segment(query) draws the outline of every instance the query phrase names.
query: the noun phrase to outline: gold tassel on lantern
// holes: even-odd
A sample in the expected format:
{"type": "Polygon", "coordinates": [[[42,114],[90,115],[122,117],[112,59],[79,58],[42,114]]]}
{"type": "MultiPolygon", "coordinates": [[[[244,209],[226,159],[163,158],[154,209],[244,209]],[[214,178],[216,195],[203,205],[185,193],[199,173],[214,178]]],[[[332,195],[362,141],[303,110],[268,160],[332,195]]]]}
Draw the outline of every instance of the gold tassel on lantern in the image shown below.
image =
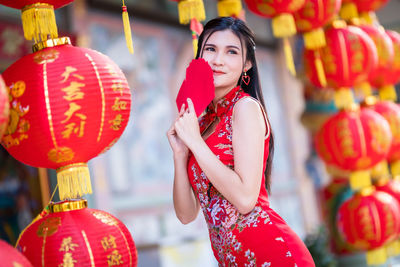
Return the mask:
{"type": "Polygon", "coordinates": [[[367,265],[376,265],[383,264],[386,262],[387,258],[386,250],[385,247],[382,247],[372,250],[366,252],[367,265]]]}
{"type": "Polygon", "coordinates": [[[58,37],[58,33],[54,11],[54,9],[52,5],[40,3],[36,3],[31,5],[25,6],[21,11],[21,15],[24,33],[25,38],[28,40],[34,40],[35,43],[49,39],[58,37]]]}
{"type": "Polygon", "coordinates": [[[178,6],[179,20],[181,24],[189,24],[191,20],[191,19],[195,18],[199,21],[202,21],[206,19],[204,5],[202,0],[181,0],[178,2],[178,6]]]}
{"type": "Polygon", "coordinates": [[[321,53],[317,50],[315,50],[314,53],[315,57],[314,62],[317,73],[318,79],[322,87],[326,87],[327,83],[325,73],[322,62],[320,54],[321,53]]]}
{"type": "Polygon", "coordinates": [[[131,30],[129,19],[129,14],[128,16],[127,8],[124,3],[124,0],[123,0],[122,13],[123,22],[124,28],[125,37],[127,46],[130,53],[132,54],[134,53],[133,46],[131,30]]]}
{"type": "Polygon", "coordinates": [[[89,170],[86,163],[74,163],[76,164],[71,164],[60,168],[56,170],[57,172],[57,179],[58,183],[59,193],[60,200],[62,200],[81,197],[85,194],[91,194],[92,190],[89,170]]]}
{"type": "Polygon", "coordinates": [[[272,18],[272,28],[274,36],[281,38],[283,38],[283,44],[286,62],[286,64],[290,72],[294,75],[296,75],[295,67],[294,65],[291,47],[289,42],[288,37],[296,34],[296,27],[293,15],[291,14],[285,13],[272,18]]]}
{"type": "Polygon", "coordinates": [[[351,173],[349,179],[351,189],[355,191],[358,191],[364,188],[370,188],[372,184],[369,171],[357,171],[351,173]]]}
{"type": "Polygon", "coordinates": [[[340,88],[340,89],[335,91],[334,98],[334,102],[336,107],[339,109],[351,110],[355,104],[353,95],[350,89],[351,88],[340,88]]]}
{"type": "Polygon", "coordinates": [[[351,20],[351,19],[359,17],[357,8],[355,4],[353,3],[346,3],[342,5],[339,13],[341,18],[347,21],[351,20]]]}
{"type": "Polygon", "coordinates": [[[396,179],[400,179],[400,160],[396,160],[398,161],[391,162],[390,165],[390,170],[393,178],[396,179]]]}
{"type": "Polygon", "coordinates": [[[380,88],[379,89],[379,96],[381,100],[397,101],[397,96],[395,88],[393,85],[387,85],[380,88]]]}
{"type": "Polygon", "coordinates": [[[221,17],[226,17],[233,16],[238,17],[241,15],[242,9],[242,5],[241,0],[219,0],[217,4],[218,15],[221,17]]]}

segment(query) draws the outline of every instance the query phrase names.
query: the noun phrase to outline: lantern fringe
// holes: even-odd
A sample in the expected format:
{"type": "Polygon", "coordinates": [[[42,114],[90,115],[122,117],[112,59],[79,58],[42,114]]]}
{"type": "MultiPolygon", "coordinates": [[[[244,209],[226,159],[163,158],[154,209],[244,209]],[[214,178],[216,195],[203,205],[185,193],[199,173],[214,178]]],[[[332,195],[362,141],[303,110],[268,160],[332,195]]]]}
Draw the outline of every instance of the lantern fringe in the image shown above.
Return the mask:
{"type": "Polygon", "coordinates": [[[23,26],[24,36],[27,40],[32,40],[36,43],[40,41],[44,41],[50,38],[58,38],[58,33],[54,11],[53,6],[48,4],[37,3],[32,5],[26,6],[22,11],[21,17],[23,26]]]}
{"type": "Polygon", "coordinates": [[[334,100],[335,106],[339,109],[347,109],[347,110],[351,109],[354,104],[355,104],[353,95],[350,89],[348,88],[340,88],[340,89],[335,91],[334,96],[334,100]]]}
{"type": "Polygon", "coordinates": [[[81,197],[85,194],[91,194],[92,192],[89,169],[86,163],[78,163],[72,164],[57,169],[57,178],[59,190],[59,194],[60,200],[62,200],[81,197]]]}
{"type": "Polygon", "coordinates": [[[367,251],[366,254],[367,264],[370,265],[374,265],[383,264],[386,262],[387,258],[386,250],[384,246],[373,250],[371,250],[367,251]]]}
{"type": "Polygon", "coordinates": [[[370,187],[372,183],[371,184],[370,172],[368,171],[356,171],[351,173],[349,178],[350,184],[351,189],[354,191],[358,191],[364,188],[370,187]]]}
{"type": "Polygon", "coordinates": [[[304,36],[304,43],[306,48],[311,50],[315,50],[322,47],[326,46],[326,41],[325,34],[322,28],[318,28],[318,29],[308,32],[304,33],[303,38],[304,36]]]}
{"type": "Polygon", "coordinates": [[[285,57],[285,59],[287,67],[292,74],[293,75],[295,76],[296,74],[295,66],[294,64],[291,47],[289,42],[288,38],[283,38],[283,45],[285,57]]]}
{"type": "Polygon", "coordinates": [[[126,44],[130,53],[132,54],[134,53],[132,37],[130,24],[129,17],[127,10],[127,8],[124,3],[124,0],[123,0],[122,13],[123,23],[124,27],[124,31],[126,42],[126,44]]]}
{"type": "Polygon", "coordinates": [[[395,88],[393,85],[386,85],[380,88],[379,89],[379,96],[381,100],[397,101],[397,96],[395,88]]]}
{"type": "Polygon", "coordinates": [[[400,241],[398,240],[396,240],[386,245],[386,252],[388,257],[392,257],[400,255],[400,241]]]}
{"type": "Polygon", "coordinates": [[[217,4],[218,15],[222,17],[226,17],[233,16],[237,17],[241,14],[242,10],[242,5],[241,0],[219,0],[217,4]]]}
{"type": "Polygon", "coordinates": [[[317,76],[320,83],[322,87],[326,87],[327,83],[326,77],[321,58],[320,53],[318,50],[315,50],[314,53],[314,62],[317,73],[317,76]]]}
{"type": "Polygon", "coordinates": [[[296,27],[294,18],[292,14],[287,13],[283,13],[283,14],[276,16],[272,19],[272,28],[274,36],[281,38],[288,37],[293,35],[296,34],[296,27]]]}
{"type": "Polygon", "coordinates": [[[178,2],[178,6],[179,20],[181,24],[189,24],[192,18],[196,18],[199,21],[204,21],[206,17],[205,13],[204,4],[202,0],[182,0],[178,2]]]}
{"type": "Polygon", "coordinates": [[[390,165],[390,170],[393,178],[400,178],[400,160],[399,160],[392,162],[390,165]]]}
{"type": "Polygon", "coordinates": [[[342,5],[339,13],[341,18],[347,21],[351,20],[351,19],[359,17],[357,8],[355,4],[353,3],[346,3],[342,5]]]}
{"type": "Polygon", "coordinates": [[[373,166],[373,168],[371,170],[371,176],[374,178],[382,178],[380,177],[387,178],[389,175],[389,169],[388,164],[386,160],[384,160],[373,166]]]}

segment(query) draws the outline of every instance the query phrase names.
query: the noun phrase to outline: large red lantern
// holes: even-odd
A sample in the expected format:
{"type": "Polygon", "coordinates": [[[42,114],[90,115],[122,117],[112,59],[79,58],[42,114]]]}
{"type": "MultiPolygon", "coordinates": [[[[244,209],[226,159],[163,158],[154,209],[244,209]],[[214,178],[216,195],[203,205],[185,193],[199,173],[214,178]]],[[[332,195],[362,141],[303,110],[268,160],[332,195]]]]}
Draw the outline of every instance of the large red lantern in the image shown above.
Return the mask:
{"type": "Polygon", "coordinates": [[[364,108],[358,111],[341,111],[334,115],[326,121],[315,137],[316,150],[327,165],[332,165],[340,169],[351,171],[350,179],[350,183],[353,189],[361,188],[366,185],[370,184],[369,178],[363,171],[369,169],[386,158],[390,148],[392,137],[389,124],[381,115],[370,109],[364,108]]]}
{"type": "Polygon", "coordinates": [[[391,77],[389,74],[391,69],[393,65],[393,59],[394,53],[393,46],[392,42],[390,38],[385,32],[383,28],[379,28],[374,26],[364,25],[360,25],[359,27],[370,36],[374,43],[377,49],[378,61],[376,66],[371,72],[368,80],[372,86],[379,89],[381,98],[385,100],[396,100],[395,90],[391,82],[391,77]]]}
{"type": "Polygon", "coordinates": [[[4,267],[32,267],[32,264],[27,260],[25,256],[24,256],[17,250],[10,245],[0,239],[0,252],[1,266],[4,267]]]}
{"type": "Polygon", "coordinates": [[[13,8],[21,10],[21,15],[25,38],[28,40],[34,40],[35,42],[44,41],[50,38],[57,38],[58,34],[54,11],[56,9],[66,5],[72,2],[74,0],[17,0],[19,1],[11,0],[0,0],[0,4],[13,8]]]}
{"type": "Polygon", "coordinates": [[[2,137],[5,132],[6,131],[9,119],[9,102],[8,93],[3,79],[1,75],[0,76],[0,138],[2,138],[2,137]]]}
{"type": "MultiPolygon", "coordinates": [[[[104,151],[115,143],[124,131],[129,119],[131,103],[131,95],[126,78],[117,65],[106,56],[98,52],[85,48],[75,47],[69,44],[64,44],[46,48],[22,58],[9,67],[3,74],[6,84],[10,89],[10,100],[12,111],[16,113],[10,120],[7,131],[2,140],[2,144],[13,157],[26,164],[37,167],[57,169],[58,181],[61,199],[78,197],[91,191],[88,169],[86,162],[104,151]],[[74,192],[64,192],[64,186],[77,188],[74,192]]],[[[57,39],[51,41],[56,42],[68,41],[68,39],[57,39]]]]}
{"type": "Polygon", "coordinates": [[[50,205],[50,213],[37,220],[23,231],[18,241],[17,246],[24,255],[31,261],[34,266],[52,266],[137,266],[137,253],[135,245],[130,233],[124,224],[112,215],[103,211],[87,208],[87,204],[86,200],[78,200],[74,201],[68,201],[50,205]]]}
{"type": "Polygon", "coordinates": [[[294,65],[290,46],[289,42],[287,38],[295,34],[296,34],[296,27],[293,15],[293,13],[297,11],[302,7],[303,7],[306,1],[304,0],[286,0],[278,1],[274,0],[270,1],[258,0],[245,0],[246,3],[249,10],[259,16],[264,17],[272,18],[272,30],[275,37],[284,38],[284,50],[286,57],[286,63],[289,70],[294,74],[296,73],[294,65]]]}
{"type": "Polygon", "coordinates": [[[381,264],[386,262],[386,252],[383,246],[397,238],[400,228],[400,223],[399,204],[395,198],[385,192],[377,191],[371,186],[360,193],[356,194],[351,198],[344,202],[339,209],[337,217],[337,224],[339,232],[347,243],[360,250],[367,250],[367,264],[381,264]]]}
{"type": "MultiPolygon", "coordinates": [[[[377,54],[376,49],[372,40],[366,33],[354,26],[346,26],[341,22],[337,22],[325,32],[327,45],[320,49],[320,53],[327,83],[328,86],[347,93],[344,94],[345,98],[339,95],[335,95],[335,103],[340,109],[344,105],[339,102],[343,100],[345,103],[352,102],[352,97],[349,88],[368,80],[367,79],[370,72],[376,65],[377,61],[377,54]]],[[[315,53],[309,50],[305,50],[305,64],[306,74],[312,84],[318,87],[323,87],[318,77],[318,72],[314,64],[315,58],[315,53]]]]}
{"type": "Polygon", "coordinates": [[[323,48],[326,44],[325,34],[322,27],[334,18],[340,8],[341,0],[327,0],[321,1],[315,0],[311,0],[306,2],[304,6],[294,14],[297,31],[303,33],[305,49],[314,50],[315,56],[314,64],[318,74],[318,78],[322,86],[326,86],[326,80],[318,48],[323,48]]]}

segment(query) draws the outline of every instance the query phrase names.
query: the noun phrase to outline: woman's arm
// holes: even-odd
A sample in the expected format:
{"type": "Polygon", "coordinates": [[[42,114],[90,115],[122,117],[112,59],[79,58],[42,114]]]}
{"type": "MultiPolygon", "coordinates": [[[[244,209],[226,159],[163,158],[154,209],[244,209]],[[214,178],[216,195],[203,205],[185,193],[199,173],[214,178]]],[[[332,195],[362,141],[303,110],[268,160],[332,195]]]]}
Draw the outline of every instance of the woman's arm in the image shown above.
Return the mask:
{"type": "Polygon", "coordinates": [[[264,137],[266,130],[263,114],[258,103],[250,98],[245,98],[236,103],[234,107],[233,122],[233,140],[234,162],[235,168],[233,170],[223,164],[209,148],[200,136],[199,129],[195,127],[194,119],[195,115],[192,102],[188,99],[189,110],[176,122],[175,127],[179,136],[192,152],[200,166],[210,181],[221,194],[237,208],[240,213],[246,214],[252,210],[256,203],[260,190],[263,167],[264,137]]]}
{"type": "MultiPolygon", "coordinates": [[[[187,147],[177,135],[173,124],[167,133],[168,140],[173,151],[174,165],[174,173],[173,196],[173,200],[175,212],[179,220],[184,224],[186,224],[194,220],[197,216],[199,209],[199,202],[195,196],[188,179],[187,171],[188,149],[187,147]]],[[[178,118],[182,115],[185,109],[184,105],[183,105],[179,114],[178,118]]]]}
{"type": "Polygon", "coordinates": [[[198,213],[200,208],[199,202],[196,197],[191,187],[187,173],[187,159],[179,159],[174,156],[174,169],[175,167],[173,190],[173,200],[175,212],[177,217],[183,224],[187,224],[191,222],[196,219],[198,213]]]}

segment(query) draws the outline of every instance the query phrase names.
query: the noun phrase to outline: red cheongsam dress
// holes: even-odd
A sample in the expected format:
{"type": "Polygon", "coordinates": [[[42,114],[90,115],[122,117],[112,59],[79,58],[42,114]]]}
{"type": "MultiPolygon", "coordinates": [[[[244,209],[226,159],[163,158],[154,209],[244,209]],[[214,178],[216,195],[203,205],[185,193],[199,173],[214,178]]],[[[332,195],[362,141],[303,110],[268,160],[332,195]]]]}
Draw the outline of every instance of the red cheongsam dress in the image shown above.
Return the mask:
{"type": "MultiPolygon", "coordinates": [[[[265,267],[315,267],[313,259],[301,239],[294,233],[280,216],[269,207],[268,195],[265,186],[265,178],[263,174],[259,196],[256,205],[252,211],[244,215],[239,213],[237,209],[216,190],[199,166],[194,156],[191,153],[188,163],[188,173],[191,185],[199,201],[207,223],[213,251],[220,266],[231,267],[231,266],[246,267],[254,266],[265,267]]],[[[206,114],[199,121],[201,132],[216,118],[220,119],[211,135],[205,141],[214,154],[227,166],[234,169],[234,154],[232,143],[232,114],[235,103],[245,97],[251,97],[240,88],[236,87],[217,103],[215,108],[209,108],[206,114]]],[[[264,172],[269,152],[269,127],[267,121],[267,133],[265,139],[264,160],[264,172]]]]}

